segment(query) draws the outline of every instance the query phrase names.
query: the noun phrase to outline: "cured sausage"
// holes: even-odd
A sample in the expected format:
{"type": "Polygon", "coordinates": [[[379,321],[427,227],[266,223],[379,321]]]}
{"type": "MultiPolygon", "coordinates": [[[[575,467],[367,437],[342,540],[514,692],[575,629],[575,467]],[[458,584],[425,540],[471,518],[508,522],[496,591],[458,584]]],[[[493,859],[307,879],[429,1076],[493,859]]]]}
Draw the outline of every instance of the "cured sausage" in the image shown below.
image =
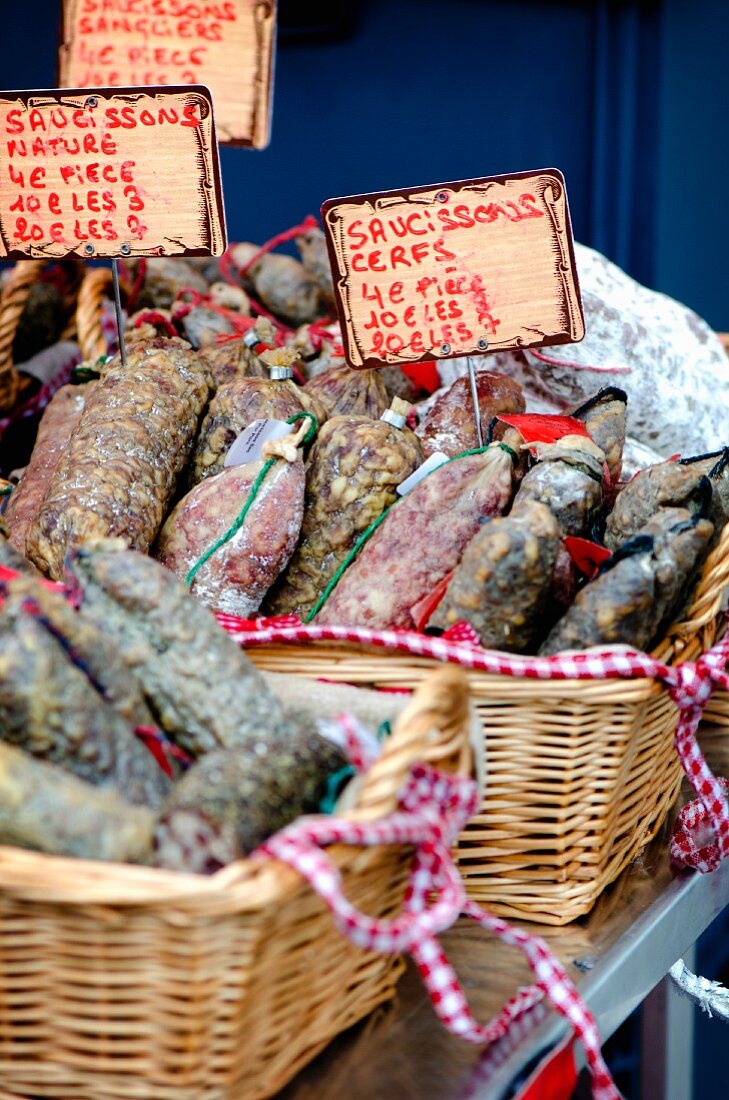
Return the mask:
{"type": "Polygon", "coordinates": [[[200,356],[210,370],[214,389],[218,389],[227,382],[238,377],[253,377],[268,378],[268,371],[258,357],[257,352],[275,344],[275,337],[272,325],[266,318],[259,318],[251,330],[245,336],[200,349],[200,356]]]}
{"type": "Polygon", "coordinates": [[[335,416],[322,427],[307,461],[305,507],[300,542],[286,571],[267,602],[267,610],[274,615],[293,611],[303,618],[309,615],[325,588],[360,536],[397,498],[397,488],[422,462],[422,450],[416,437],[404,424],[409,406],[395,398],[389,420],[374,420],[361,416],[335,416]]]}
{"type": "Polygon", "coordinates": [[[608,387],[601,390],[577,408],[566,414],[583,422],[593,440],[604,454],[612,482],[617,482],[620,478],[626,435],[627,393],[617,387],[608,387]]]}
{"type": "Polygon", "coordinates": [[[41,508],[29,528],[26,542],[29,558],[53,579],[62,578],[64,556],[93,537],[121,536],[133,547],[148,551],[159,529],[181,473],[189,460],[201,414],[209,393],[207,368],[194,353],[177,342],[155,339],[154,348],[145,350],[145,344],[135,345],[124,368],[119,359],[110,360],[84,407],[81,419],[51,477],[41,508]]]}
{"type": "Polygon", "coordinates": [[[549,604],[553,572],[560,543],[560,532],[556,521],[547,506],[534,501],[527,501],[520,507],[514,506],[509,516],[489,519],[469,542],[444,597],[427,625],[446,629],[463,619],[473,625],[484,647],[518,653],[530,652],[546,631],[543,624],[549,604]]]}
{"type": "Polygon", "coordinates": [[[345,365],[332,367],[315,375],[304,385],[304,390],[308,395],[316,397],[325,408],[328,416],[343,415],[356,415],[378,419],[390,404],[390,398],[379,370],[354,370],[345,365]]]}
{"type": "MultiPolygon", "coordinates": [[[[226,454],[239,434],[257,419],[276,419],[284,421],[302,411],[311,412],[315,417],[320,428],[326,418],[326,411],[317,399],[310,396],[292,380],[290,367],[274,367],[270,378],[235,378],[221,387],[213,398],[202,424],[193,459],[191,479],[193,484],[220,472],[223,468],[226,454]]],[[[290,361],[296,358],[295,352],[281,349],[273,353],[264,352],[262,357],[268,365],[271,361],[268,355],[290,361]]]]}
{"type": "Polygon", "coordinates": [[[24,600],[11,607],[12,595],[0,620],[0,726],[3,740],[21,747],[33,755],[60,765],[91,784],[115,788],[126,801],[157,808],[170,785],[153,757],[135,735],[131,726],[96,691],[84,669],[72,660],[64,645],[47,626],[41,614],[24,600]]]}
{"type": "Polygon", "coordinates": [[[68,385],[61,387],[53,397],[44,411],[31,457],[21,481],[11,495],[4,517],[9,530],[10,543],[21,553],[25,555],[27,530],[37,514],[49,483],[72,434],[80,420],[87,397],[93,392],[96,383],[90,382],[86,386],[68,385]]]}
{"type": "Polygon", "coordinates": [[[672,621],[684,598],[687,587],[708,547],[714,525],[708,520],[691,516],[687,509],[665,509],[658,512],[640,533],[623,545],[603,567],[599,574],[578,592],[574,602],[550,633],[540,652],[544,655],[551,655],[566,649],[580,649],[597,645],[628,644],[645,650],[659,634],[662,628],[672,621]]]}
{"type": "Polygon", "coordinates": [[[79,599],[81,614],[104,630],[117,647],[120,658],[137,679],[158,725],[192,758],[218,747],[234,748],[245,743],[250,733],[277,729],[284,724],[280,704],[246,656],[217,623],[209,610],[191,596],[173,574],[157,561],[125,547],[119,540],[104,540],[78,550],[68,563],[68,581],[79,599]]]}
{"type": "Polygon", "coordinates": [[[585,436],[568,435],[551,444],[536,444],[539,461],[523,477],[515,502],[519,504],[529,500],[542,502],[552,511],[564,536],[587,536],[599,515],[603,501],[603,472],[604,454],[592,440],[585,436]]]}
{"type": "Polygon", "coordinates": [[[293,729],[286,738],[262,739],[236,750],[217,750],[206,755],[177,783],[164,807],[155,831],[155,863],[166,868],[209,873],[251,852],[270,836],[302,814],[316,812],[325,793],[329,777],[348,763],[343,753],[329,741],[304,729],[293,729]]]}
{"type": "Polygon", "coordinates": [[[51,763],[39,760],[11,745],[0,743],[0,843],[36,850],[54,855],[120,862],[147,862],[151,853],[155,814],[148,808],[131,805],[114,792],[95,788],[51,763]]]}
{"type": "Polygon", "coordinates": [[[196,485],[176,506],[162,529],[155,556],[182,579],[190,578],[190,591],[207,606],[249,618],[257,612],[266,593],[289,562],[299,537],[304,509],[305,474],[303,460],[295,444],[289,443],[290,455],[285,448],[287,438],[264,446],[261,460],[228,468],[196,485]],[[206,561],[204,556],[230,532],[230,536],[206,561]],[[283,454],[265,474],[264,465],[268,458],[283,454]],[[247,502],[256,482],[263,473],[263,479],[248,507],[247,502]]]}
{"type": "Polygon", "coordinates": [[[344,575],[317,616],[317,623],[349,625],[378,628],[397,627],[416,628],[414,608],[458,563],[466,545],[476,532],[482,519],[503,513],[512,498],[514,475],[513,451],[501,444],[492,444],[484,452],[455,459],[442,465],[422,479],[390,512],[344,575]]]}
{"type": "MultiPolygon", "coordinates": [[[[306,270],[303,264],[292,257],[279,254],[267,253],[259,257],[246,271],[246,279],[264,306],[287,324],[297,326],[314,320],[319,312],[320,290],[316,278],[306,270]]],[[[244,270],[259,250],[257,245],[245,242],[233,245],[230,252],[234,265],[244,270]]]]}
{"type": "MultiPolygon", "coordinates": [[[[660,508],[683,507],[695,513],[702,509],[707,497],[717,496],[716,505],[720,505],[726,493],[724,471],[720,459],[721,453],[689,462],[666,461],[646,468],[638,473],[620,492],[606,522],[605,543],[610,549],[616,549],[636,534],[660,508]],[[712,493],[714,479],[708,477],[716,466],[718,458],[718,493],[712,493]]],[[[725,516],[718,516],[719,522],[724,522],[725,516]]]]}
{"type": "MultiPolygon", "coordinates": [[[[478,447],[478,443],[469,378],[464,376],[455,380],[448,390],[439,396],[417,429],[426,456],[439,451],[451,457],[478,447]]],[[[489,371],[483,370],[476,372],[476,385],[482,424],[487,425],[497,414],[522,413],[525,408],[524,396],[520,385],[508,376],[489,371]]]]}

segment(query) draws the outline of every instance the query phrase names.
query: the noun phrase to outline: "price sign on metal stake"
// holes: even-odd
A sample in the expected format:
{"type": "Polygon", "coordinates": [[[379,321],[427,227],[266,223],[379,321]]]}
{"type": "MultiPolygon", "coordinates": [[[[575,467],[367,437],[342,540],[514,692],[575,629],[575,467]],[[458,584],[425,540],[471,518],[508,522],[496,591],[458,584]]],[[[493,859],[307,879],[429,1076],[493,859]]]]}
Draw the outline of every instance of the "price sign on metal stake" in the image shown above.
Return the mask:
{"type": "Polygon", "coordinates": [[[488,351],[533,347],[577,341],[585,335],[564,180],[558,170],[547,170],[328,200],[322,209],[347,362],[356,369],[484,354],[488,351]]]}

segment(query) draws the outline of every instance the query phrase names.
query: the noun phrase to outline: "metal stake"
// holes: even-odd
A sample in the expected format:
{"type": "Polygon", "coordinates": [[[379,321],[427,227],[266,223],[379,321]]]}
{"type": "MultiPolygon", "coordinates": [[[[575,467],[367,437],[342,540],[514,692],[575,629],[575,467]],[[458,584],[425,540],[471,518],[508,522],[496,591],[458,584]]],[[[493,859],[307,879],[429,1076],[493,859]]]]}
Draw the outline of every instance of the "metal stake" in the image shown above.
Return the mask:
{"type": "Polygon", "coordinates": [[[467,359],[467,364],[469,376],[470,388],[477,434],[478,446],[480,448],[484,446],[480,411],[475,374],[475,366],[473,357],[468,356],[467,359]]]}
{"type": "Polygon", "coordinates": [[[116,321],[118,336],[119,349],[121,358],[122,366],[126,368],[126,349],[120,291],[118,266],[118,262],[117,258],[112,258],[112,269],[115,305],[116,321]]]}

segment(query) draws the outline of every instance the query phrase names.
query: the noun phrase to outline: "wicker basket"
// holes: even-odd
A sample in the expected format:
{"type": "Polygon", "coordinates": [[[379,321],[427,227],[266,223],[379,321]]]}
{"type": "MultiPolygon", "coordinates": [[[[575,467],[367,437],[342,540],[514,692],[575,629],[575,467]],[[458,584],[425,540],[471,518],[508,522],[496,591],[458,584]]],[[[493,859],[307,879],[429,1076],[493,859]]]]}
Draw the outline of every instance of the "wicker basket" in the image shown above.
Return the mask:
{"type": "MultiPolygon", "coordinates": [[[[31,380],[20,375],[13,361],[13,347],[18,326],[33,287],[41,278],[50,260],[24,260],[16,264],[0,295],[0,415],[11,411],[23,395],[23,390],[31,380]]],[[[80,263],[72,272],[67,265],[66,271],[70,278],[65,293],[65,312],[67,320],[64,330],[59,335],[60,340],[74,339],[76,335],[76,304],[82,279],[80,263]]]]}
{"type": "MultiPolygon", "coordinates": [[[[3,1096],[73,1100],[253,1100],[271,1095],[335,1036],[389,997],[401,970],[401,962],[354,948],[337,932],[323,903],[293,871],[276,861],[243,860],[208,878],[138,867],[77,861],[0,847],[0,1087],[3,1096]]],[[[424,760],[466,774],[470,761],[468,738],[470,718],[465,681],[459,670],[447,669],[428,679],[399,717],[381,759],[370,770],[348,819],[369,820],[395,809],[398,792],[413,763],[424,760]]],[[[351,902],[374,916],[394,915],[402,903],[410,852],[396,847],[357,849],[339,846],[332,851],[351,902]]]]}
{"type": "MultiPolygon", "coordinates": [[[[586,681],[535,681],[466,670],[471,695],[484,725],[488,768],[482,810],[467,826],[458,843],[456,857],[470,897],[499,914],[560,926],[588,912],[602,891],[656,833],[678,793],[682,772],[672,742],[678,712],[663,686],[651,679],[586,681]]],[[[412,688],[438,664],[433,659],[349,644],[320,642],[304,645],[275,644],[249,647],[248,654],[260,668],[370,686],[412,688]]],[[[723,619],[723,596],[729,582],[729,528],[707,560],[688,615],[672,627],[654,655],[668,663],[695,659],[715,642],[723,619]]]]}

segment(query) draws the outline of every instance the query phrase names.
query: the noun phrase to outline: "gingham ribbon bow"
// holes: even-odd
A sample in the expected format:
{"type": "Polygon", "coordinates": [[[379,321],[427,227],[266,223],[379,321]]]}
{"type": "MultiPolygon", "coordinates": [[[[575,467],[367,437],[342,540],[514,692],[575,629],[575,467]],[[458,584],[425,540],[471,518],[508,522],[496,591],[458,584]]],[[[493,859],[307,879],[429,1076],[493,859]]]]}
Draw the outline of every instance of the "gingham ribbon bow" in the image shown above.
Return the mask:
{"type": "Polygon", "coordinates": [[[671,667],[642,652],[624,647],[559,654],[553,657],[521,657],[483,649],[469,624],[457,624],[441,637],[431,637],[407,630],[376,630],[335,626],[303,625],[292,616],[254,621],[218,614],[221,625],[244,646],[274,642],[299,642],[325,640],[349,641],[434,658],[481,671],[529,679],[568,679],[585,680],[618,678],[653,677],[664,682],[680,711],[675,734],[675,747],[686,774],[699,797],[681,812],[670,847],[671,857],[676,866],[689,866],[701,872],[712,871],[729,853],[729,806],[722,783],[712,774],[697,743],[696,734],[705,704],[716,686],[729,690],[729,633],[697,661],[671,667]],[[714,842],[706,834],[712,829],[714,842]]]}
{"type": "Polygon", "coordinates": [[[464,887],[450,854],[450,846],[478,805],[477,786],[472,780],[444,774],[424,765],[416,765],[402,793],[398,811],[374,822],[355,822],[332,817],[302,818],[267,840],[255,854],[277,858],[296,870],[325,902],[342,934],[358,947],[384,954],[411,953],[439,1018],[451,1032],[475,1044],[495,1042],[545,995],[581,1039],[592,1075],[594,1100],[621,1100],[601,1055],[597,1024],[565,971],[542,940],[490,915],[466,897],[464,887]],[[519,992],[487,1026],[479,1025],[470,1011],[458,979],[435,936],[452,925],[461,913],[469,916],[506,943],[523,951],[537,981],[519,992]],[[403,912],[392,919],[377,919],[359,911],[345,898],[339,871],[324,849],[335,843],[366,847],[393,844],[409,844],[415,848],[403,912]]]}
{"type": "Polygon", "coordinates": [[[695,663],[688,663],[669,669],[670,679],[665,677],[670,693],[680,712],[675,734],[675,746],[685,772],[699,798],[681,809],[670,843],[671,860],[677,866],[688,866],[704,873],[712,871],[729,855],[729,809],[726,780],[716,778],[708,766],[696,740],[696,732],[706,703],[716,686],[729,691],[729,672],[725,669],[729,658],[729,633],[695,663]]]}

